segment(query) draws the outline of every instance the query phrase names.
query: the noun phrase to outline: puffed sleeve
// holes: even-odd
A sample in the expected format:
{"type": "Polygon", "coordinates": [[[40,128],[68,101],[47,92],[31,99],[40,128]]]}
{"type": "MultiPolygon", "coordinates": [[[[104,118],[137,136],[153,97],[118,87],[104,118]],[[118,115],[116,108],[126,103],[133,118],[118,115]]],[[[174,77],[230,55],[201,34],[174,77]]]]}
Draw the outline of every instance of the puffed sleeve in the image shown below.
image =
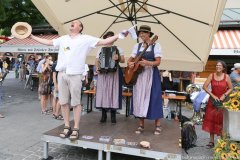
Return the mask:
{"type": "Polygon", "coordinates": [[[131,57],[135,58],[137,54],[138,44],[135,44],[133,49],[132,52],[131,57]]]}
{"type": "Polygon", "coordinates": [[[162,57],[162,51],[161,47],[159,43],[156,43],[154,49],[154,56],[157,57],[162,57]]]}

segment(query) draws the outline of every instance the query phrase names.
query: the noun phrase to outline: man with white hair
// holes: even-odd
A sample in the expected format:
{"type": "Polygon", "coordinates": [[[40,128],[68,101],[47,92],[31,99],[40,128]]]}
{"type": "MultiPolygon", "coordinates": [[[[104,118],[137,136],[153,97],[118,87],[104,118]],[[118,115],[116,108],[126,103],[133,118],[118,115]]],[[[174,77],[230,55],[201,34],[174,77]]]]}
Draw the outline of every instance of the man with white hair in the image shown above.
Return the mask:
{"type": "Polygon", "coordinates": [[[82,78],[85,68],[86,57],[89,52],[95,47],[110,44],[117,40],[120,36],[127,37],[128,32],[121,33],[118,35],[113,36],[106,39],[102,39],[95,37],[83,34],[82,35],[83,25],[79,20],[72,20],[70,27],[70,34],[62,36],[56,39],[51,40],[45,39],[40,38],[32,35],[29,37],[43,44],[48,45],[52,45],[56,47],[59,47],[58,60],[57,64],[56,69],[59,73],[58,76],[58,81],[59,101],[62,108],[65,126],[63,132],[59,134],[61,138],[68,138],[68,136],[70,140],[77,140],[79,137],[79,127],[81,111],[81,96],[82,78]],[[70,106],[73,106],[74,122],[73,130],[71,129],[69,119],[70,106]]]}
{"type": "Polygon", "coordinates": [[[231,72],[230,77],[233,87],[233,89],[234,91],[234,87],[238,86],[239,88],[240,86],[240,63],[235,63],[234,66],[234,70],[231,72]]]}

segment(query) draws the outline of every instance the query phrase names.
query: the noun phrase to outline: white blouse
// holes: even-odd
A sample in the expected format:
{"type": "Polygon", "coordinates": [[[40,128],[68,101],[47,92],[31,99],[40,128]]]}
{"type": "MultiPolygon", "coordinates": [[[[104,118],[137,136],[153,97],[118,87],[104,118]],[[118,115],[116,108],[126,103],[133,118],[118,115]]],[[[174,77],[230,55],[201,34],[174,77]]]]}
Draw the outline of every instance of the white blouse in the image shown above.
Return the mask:
{"type": "MultiPolygon", "coordinates": [[[[159,43],[155,43],[154,52],[154,57],[162,57],[162,52],[161,47],[159,43]]],[[[139,43],[135,44],[134,48],[133,48],[131,56],[134,58],[136,57],[139,43]]],[[[150,45],[146,51],[151,51],[152,47],[152,45],[150,45]]],[[[142,44],[139,51],[143,51],[144,49],[143,45],[142,44]]]]}

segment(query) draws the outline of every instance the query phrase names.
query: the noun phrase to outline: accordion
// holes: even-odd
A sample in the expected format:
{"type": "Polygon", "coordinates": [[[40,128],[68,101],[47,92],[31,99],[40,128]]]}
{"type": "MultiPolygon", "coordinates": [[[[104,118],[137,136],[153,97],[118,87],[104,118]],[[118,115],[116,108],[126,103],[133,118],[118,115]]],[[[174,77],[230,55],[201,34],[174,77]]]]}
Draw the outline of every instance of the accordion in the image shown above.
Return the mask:
{"type": "Polygon", "coordinates": [[[116,53],[119,57],[120,56],[119,51],[116,46],[113,46],[109,47],[102,47],[101,51],[99,55],[99,69],[100,73],[116,72],[115,71],[117,70],[119,62],[119,60],[114,60],[113,58],[115,54],[116,56],[116,53]]]}

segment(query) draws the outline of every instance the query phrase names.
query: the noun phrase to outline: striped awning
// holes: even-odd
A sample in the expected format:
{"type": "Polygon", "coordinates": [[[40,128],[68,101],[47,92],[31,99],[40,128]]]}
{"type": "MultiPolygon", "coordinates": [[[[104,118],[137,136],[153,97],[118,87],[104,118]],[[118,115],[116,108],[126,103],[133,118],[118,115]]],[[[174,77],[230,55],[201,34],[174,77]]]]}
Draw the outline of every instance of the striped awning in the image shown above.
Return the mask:
{"type": "MultiPolygon", "coordinates": [[[[56,53],[58,52],[58,48],[53,48],[55,47],[51,46],[44,45],[30,38],[20,39],[14,38],[4,43],[0,44],[0,52],[9,52],[26,53],[56,53]]],[[[55,34],[54,34],[52,35],[37,35],[37,37],[38,37],[51,40],[52,39],[57,38],[60,36],[55,34]]]]}
{"type": "MultiPolygon", "coordinates": [[[[20,39],[14,38],[2,44],[1,45],[1,46],[10,45],[35,45],[40,44],[40,43],[30,38],[20,39]]],[[[51,39],[58,38],[59,36],[55,34],[51,35],[37,35],[37,37],[51,40],[51,39]]]]}
{"type": "Polygon", "coordinates": [[[214,40],[213,42],[212,49],[240,49],[240,30],[219,30],[214,36],[214,40]]]}

